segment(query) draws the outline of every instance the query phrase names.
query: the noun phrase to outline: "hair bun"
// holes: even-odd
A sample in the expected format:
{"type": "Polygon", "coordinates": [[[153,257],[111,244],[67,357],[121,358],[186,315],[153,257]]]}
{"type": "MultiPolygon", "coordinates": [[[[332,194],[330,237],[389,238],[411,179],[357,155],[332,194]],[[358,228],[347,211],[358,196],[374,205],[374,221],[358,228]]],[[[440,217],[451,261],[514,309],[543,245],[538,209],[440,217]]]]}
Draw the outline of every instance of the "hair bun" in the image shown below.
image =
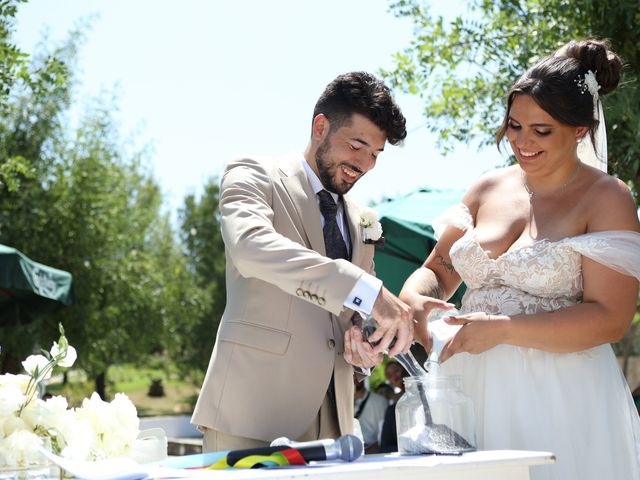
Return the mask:
{"type": "Polygon", "coordinates": [[[591,39],[585,39],[581,40],[573,40],[561,48],[558,52],[567,57],[577,59],[584,69],[592,71],[596,73],[596,78],[601,88],[599,92],[600,95],[605,95],[616,89],[620,80],[623,63],[620,57],[610,49],[608,42],[603,40],[591,39]]]}

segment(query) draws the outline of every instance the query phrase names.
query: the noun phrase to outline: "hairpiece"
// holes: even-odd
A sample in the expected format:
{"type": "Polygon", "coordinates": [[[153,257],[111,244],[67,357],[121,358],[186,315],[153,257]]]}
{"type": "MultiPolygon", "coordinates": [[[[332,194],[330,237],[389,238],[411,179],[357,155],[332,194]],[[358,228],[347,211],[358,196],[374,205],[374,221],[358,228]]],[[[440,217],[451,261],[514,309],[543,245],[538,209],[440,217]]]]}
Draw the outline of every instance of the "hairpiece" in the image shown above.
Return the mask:
{"type": "Polygon", "coordinates": [[[582,94],[584,94],[587,90],[593,96],[594,106],[599,97],[598,91],[599,91],[601,87],[598,83],[596,77],[595,72],[589,70],[584,74],[584,78],[579,78],[575,80],[582,94]]]}

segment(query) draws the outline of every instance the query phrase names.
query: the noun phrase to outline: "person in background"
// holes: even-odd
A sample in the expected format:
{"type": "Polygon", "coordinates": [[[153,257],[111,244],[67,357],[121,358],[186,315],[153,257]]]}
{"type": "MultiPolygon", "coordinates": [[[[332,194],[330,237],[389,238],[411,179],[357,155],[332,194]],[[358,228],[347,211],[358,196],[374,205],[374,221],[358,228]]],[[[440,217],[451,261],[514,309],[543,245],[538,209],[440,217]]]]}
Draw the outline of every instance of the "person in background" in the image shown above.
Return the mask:
{"type": "Polygon", "coordinates": [[[640,419],[610,343],[620,340],[628,329],[636,309],[640,271],[640,225],[635,201],[625,182],[606,174],[606,135],[602,97],[617,89],[623,61],[601,40],[589,39],[570,42],[553,54],[540,60],[517,80],[508,94],[506,114],[496,140],[507,140],[518,164],[490,172],[479,179],[456,206],[440,217],[439,222],[445,229],[423,265],[407,279],[399,297],[413,307],[417,322],[416,338],[429,347],[426,298],[448,299],[463,280],[467,286],[459,315],[448,319],[452,335],[440,353],[440,373],[461,375],[465,392],[474,400],[478,449],[516,449],[554,452],[556,464],[532,468],[532,480],[567,480],[640,479],[640,419]]]}
{"type": "Polygon", "coordinates": [[[360,427],[364,442],[365,453],[378,453],[379,449],[379,441],[381,429],[388,403],[386,398],[376,393],[369,390],[365,384],[366,382],[354,378],[355,391],[354,392],[354,417],[359,421],[360,427]]]}
{"type": "Polygon", "coordinates": [[[387,383],[382,383],[375,388],[375,393],[382,396],[387,399],[388,404],[393,404],[396,398],[396,394],[393,387],[387,383]]]}
{"type": "Polygon", "coordinates": [[[408,377],[409,373],[395,360],[390,360],[385,367],[385,373],[388,384],[394,388],[395,392],[393,400],[389,405],[386,410],[381,429],[380,438],[380,444],[379,453],[385,453],[397,451],[397,437],[396,418],[395,414],[397,401],[401,398],[405,391],[404,378],[408,377]]]}

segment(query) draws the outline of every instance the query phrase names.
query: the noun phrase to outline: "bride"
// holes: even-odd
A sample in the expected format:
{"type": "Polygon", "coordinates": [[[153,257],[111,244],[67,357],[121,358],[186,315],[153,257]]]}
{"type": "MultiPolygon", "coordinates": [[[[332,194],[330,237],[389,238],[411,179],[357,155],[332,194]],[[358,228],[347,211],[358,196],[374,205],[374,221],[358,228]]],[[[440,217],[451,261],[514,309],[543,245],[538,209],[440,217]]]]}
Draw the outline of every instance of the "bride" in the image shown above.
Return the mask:
{"type": "Polygon", "coordinates": [[[593,40],[573,41],[529,69],[510,90],[504,122],[497,138],[499,144],[506,137],[519,164],[486,174],[468,192],[461,203],[441,216],[445,228],[437,245],[421,267],[407,279],[400,297],[413,308],[419,325],[415,337],[425,345],[430,345],[426,318],[434,304],[433,298],[448,299],[463,280],[467,286],[461,314],[447,320],[455,333],[440,353],[441,373],[462,375],[464,387],[475,403],[479,449],[549,450],[557,456],[555,465],[534,467],[532,479],[640,479],[640,420],[610,344],[623,338],[635,313],[640,273],[640,227],[635,202],[625,183],[606,174],[606,138],[600,97],[614,91],[620,79],[622,61],[603,41],[593,40]]]}

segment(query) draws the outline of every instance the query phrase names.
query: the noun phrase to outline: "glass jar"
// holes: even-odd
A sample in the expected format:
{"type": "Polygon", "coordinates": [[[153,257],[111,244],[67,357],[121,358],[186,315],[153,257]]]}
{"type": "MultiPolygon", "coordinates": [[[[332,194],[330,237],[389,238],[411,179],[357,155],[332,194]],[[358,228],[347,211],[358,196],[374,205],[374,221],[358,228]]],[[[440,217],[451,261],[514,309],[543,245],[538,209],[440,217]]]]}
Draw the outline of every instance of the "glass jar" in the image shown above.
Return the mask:
{"type": "Polygon", "coordinates": [[[472,400],[461,391],[461,376],[432,375],[404,378],[405,392],[396,405],[396,421],[398,441],[398,451],[402,454],[458,454],[476,450],[475,420],[472,400]]]}

